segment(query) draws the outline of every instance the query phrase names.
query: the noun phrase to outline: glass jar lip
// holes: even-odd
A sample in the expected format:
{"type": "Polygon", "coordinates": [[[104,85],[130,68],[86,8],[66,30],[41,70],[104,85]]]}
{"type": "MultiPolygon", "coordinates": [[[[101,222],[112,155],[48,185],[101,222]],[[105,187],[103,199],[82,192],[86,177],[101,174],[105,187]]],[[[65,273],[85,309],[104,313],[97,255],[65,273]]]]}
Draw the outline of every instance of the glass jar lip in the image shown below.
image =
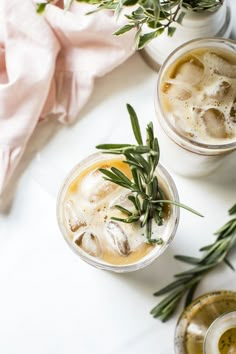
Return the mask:
{"type": "Polygon", "coordinates": [[[169,120],[165,118],[165,114],[163,110],[160,98],[160,91],[161,81],[163,74],[168,66],[169,61],[172,57],[186,47],[186,51],[189,46],[193,44],[203,44],[203,45],[208,43],[217,44],[221,43],[227,45],[232,49],[236,51],[236,41],[229,39],[218,37],[205,37],[191,40],[181,45],[173,51],[170,54],[165,60],[162,65],[158,74],[156,89],[155,99],[156,103],[159,107],[161,114],[157,114],[159,122],[164,130],[171,139],[176,142],[175,139],[179,141],[184,144],[187,144],[186,148],[190,150],[192,149],[196,149],[208,151],[209,153],[215,151],[230,151],[236,149],[236,141],[224,144],[206,144],[201,142],[197,142],[182,135],[173,127],[169,120]],[[168,131],[175,133],[173,138],[169,136],[168,131]]]}
{"type": "MultiPolygon", "coordinates": [[[[107,263],[89,255],[81,249],[67,237],[66,229],[63,224],[62,209],[62,201],[68,186],[75,176],[78,170],[82,170],[89,166],[91,162],[99,160],[100,157],[105,160],[110,159],[115,159],[119,158],[118,155],[104,154],[100,152],[96,152],[87,156],[73,167],[64,180],[58,194],[57,198],[56,215],[59,228],[64,239],[73,251],[84,261],[97,268],[111,271],[121,273],[134,271],[145,267],[153,262],[156,258],[162,254],[172,241],[175,235],[178,226],[180,214],[179,207],[173,205],[172,211],[171,224],[170,234],[167,240],[162,247],[152,251],[142,259],[134,263],[122,265],[115,265],[107,263]]],[[[174,200],[178,202],[179,200],[179,195],[175,184],[172,178],[166,169],[160,164],[158,164],[158,170],[161,175],[161,178],[165,181],[174,200]]]]}
{"type": "MultiPolygon", "coordinates": [[[[232,317],[236,319],[236,309],[235,311],[231,311],[223,313],[216,318],[211,324],[207,330],[205,336],[203,344],[203,353],[206,353],[207,347],[206,349],[207,341],[208,339],[214,329],[214,328],[219,322],[228,317],[232,317]]],[[[227,326],[222,334],[232,327],[229,327],[227,326]]]]}

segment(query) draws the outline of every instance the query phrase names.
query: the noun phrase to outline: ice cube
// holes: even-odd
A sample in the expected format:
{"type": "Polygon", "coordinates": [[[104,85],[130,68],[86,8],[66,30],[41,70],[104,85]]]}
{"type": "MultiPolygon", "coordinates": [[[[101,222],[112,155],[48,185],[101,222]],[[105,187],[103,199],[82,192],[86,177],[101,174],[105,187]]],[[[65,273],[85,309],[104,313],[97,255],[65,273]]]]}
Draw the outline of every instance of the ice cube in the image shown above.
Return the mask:
{"type": "Polygon", "coordinates": [[[236,66],[232,64],[228,61],[217,54],[212,52],[208,52],[204,55],[204,59],[210,69],[216,74],[231,78],[236,78],[236,66]]]}
{"type": "Polygon", "coordinates": [[[73,200],[68,200],[65,205],[65,217],[68,224],[69,228],[72,232],[76,232],[79,228],[84,227],[86,226],[86,222],[82,214],[79,213],[79,212],[76,208],[73,200]]]}
{"type": "Polygon", "coordinates": [[[88,230],[84,232],[79,234],[74,238],[74,242],[80,247],[87,253],[92,256],[96,257],[100,257],[102,254],[102,248],[99,240],[98,237],[89,231],[88,230]]]}
{"type": "Polygon", "coordinates": [[[123,230],[118,223],[111,221],[109,221],[106,226],[106,230],[109,235],[111,238],[113,245],[115,249],[119,254],[123,256],[127,256],[130,252],[130,247],[129,242],[127,236],[123,230]]]}
{"type": "Polygon", "coordinates": [[[188,90],[180,86],[182,85],[178,83],[168,83],[166,82],[163,87],[163,92],[167,94],[170,98],[175,99],[182,101],[188,100],[191,96],[191,92],[188,90]]]}
{"type": "Polygon", "coordinates": [[[210,108],[203,113],[202,118],[205,124],[206,131],[209,136],[213,138],[219,138],[219,139],[223,138],[227,138],[227,133],[225,123],[225,119],[224,114],[220,111],[214,108],[210,108]]]}
{"type": "Polygon", "coordinates": [[[118,192],[111,201],[108,206],[109,209],[113,209],[117,205],[121,206],[131,211],[134,209],[134,205],[133,204],[128,198],[132,194],[128,191],[119,190],[119,194],[118,192]]]}
{"type": "Polygon", "coordinates": [[[195,85],[199,83],[203,77],[204,71],[204,67],[202,63],[197,59],[196,58],[192,58],[192,59],[179,65],[176,70],[176,76],[174,77],[180,81],[191,84],[191,85],[195,85]]]}
{"type": "MultiPolygon", "coordinates": [[[[100,201],[110,194],[111,193],[119,187],[115,184],[104,179],[104,175],[97,169],[96,170],[92,172],[85,176],[80,186],[81,194],[82,192],[83,197],[91,203],[95,203],[100,201]]],[[[106,166],[101,166],[102,168],[106,168],[106,166]]]]}
{"type": "Polygon", "coordinates": [[[218,100],[223,98],[228,94],[231,87],[231,84],[228,82],[224,80],[221,79],[216,81],[213,84],[207,87],[206,88],[204,94],[208,97],[216,99],[218,99],[218,100]]]}
{"type": "Polygon", "coordinates": [[[174,123],[176,128],[181,135],[191,138],[193,138],[194,135],[193,134],[191,131],[191,124],[189,125],[187,120],[183,119],[183,118],[178,116],[177,114],[173,114],[174,119],[174,123]]]}

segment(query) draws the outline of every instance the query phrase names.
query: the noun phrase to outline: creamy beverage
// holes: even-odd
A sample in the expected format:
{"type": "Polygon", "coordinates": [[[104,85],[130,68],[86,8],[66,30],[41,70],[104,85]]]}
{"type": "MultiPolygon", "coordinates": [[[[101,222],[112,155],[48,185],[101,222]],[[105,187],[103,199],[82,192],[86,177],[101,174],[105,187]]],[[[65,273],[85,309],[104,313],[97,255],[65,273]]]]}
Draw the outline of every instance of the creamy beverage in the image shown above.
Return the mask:
{"type": "Polygon", "coordinates": [[[194,141],[201,143],[219,145],[236,141],[236,54],[214,48],[200,48],[186,53],[173,63],[165,74],[162,80],[161,97],[161,103],[167,118],[175,129],[182,135],[194,141]]]}
{"type": "MultiPolygon", "coordinates": [[[[140,222],[131,223],[129,224],[113,220],[112,217],[124,218],[124,214],[114,206],[119,205],[133,212],[134,206],[128,198],[130,191],[111,182],[104,179],[104,175],[98,170],[101,168],[109,170],[111,167],[115,167],[121,171],[129,178],[131,178],[131,173],[128,165],[122,162],[122,158],[116,158],[101,154],[94,154],[79,165],[72,173],[64,185],[58,201],[58,214],[59,224],[66,239],[69,243],[79,255],[90,263],[101,268],[106,268],[106,265],[118,266],[123,266],[137,264],[142,261],[148,262],[162,252],[172,237],[176,226],[174,226],[177,209],[175,206],[167,206],[164,208],[163,225],[159,226],[153,221],[152,238],[160,239],[163,241],[156,244],[149,244],[146,237],[145,228],[140,227],[140,222]]],[[[173,198],[175,194],[167,182],[161,169],[158,173],[159,182],[168,197],[173,198]]]]}
{"type": "Polygon", "coordinates": [[[235,43],[229,40],[209,38],[191,41],[176,50],[165,62],[159,74],[156,99],[156,107],[158,122],[160,124],[159,137],[161,147],[165,152],[165,163],[176,172],[181,174],[195,177],[210,173],[219,166],[225,156],[236,149],[236,58],[235,43]]]}

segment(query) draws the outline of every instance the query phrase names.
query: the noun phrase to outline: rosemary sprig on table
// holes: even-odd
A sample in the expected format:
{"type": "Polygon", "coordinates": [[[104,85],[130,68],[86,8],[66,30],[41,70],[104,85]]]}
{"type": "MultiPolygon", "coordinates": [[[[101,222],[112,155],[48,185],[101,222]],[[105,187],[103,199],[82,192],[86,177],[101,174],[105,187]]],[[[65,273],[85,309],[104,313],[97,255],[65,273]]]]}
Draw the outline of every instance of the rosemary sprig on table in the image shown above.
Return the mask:
{"type": "Polygon", "coordinates": [[[104,144],[96,146],[105,153],[124,155],[124,162],[129,165],[133,179],[130,179],[121,171],[114,167],[110,169],[99,169],[103,173],[105,179],[131,191],[131,194],[128,198],[133,204],[135,211],[132,212],[121,206],[117,205],[115,207],[123,213],[127,217],[121,218],[114,217],[111,219],[126,223],[140,222],[141,227],[146,227],[146,235],[148,243],[160,243],[163,241],[159,238],[152,238],[152,225],[153,219],[159,225],[163,225],[164,209],[164,203],[173,204],[186,209],[200,216],[203,216],[187,206],[175,201],[170,200],[165,197],[164,193],[159,184],[158,178],[156,174],[156,169],[158,165],[160,154],[158,140],[154,135],[152,121],[147,125],[146,132],[146,143],[144,144],[137,116],[133,108],[127,103],[127,108],[130,118],[134,136],[138,144],[137,145],[125,144],[104,144]]]}
{"type": "MultiPolygon", "coordinates": [[[[130,14],[125,15],[128,21],[128,23],[113,34],[120,35],[127,32],[132,29],[136,29],[136,38],[135,36],[136,47],[139,49],[143,48],[149,41],[159,36],[166,30],[169,36],[173,36],[176,29],[174,24],[178,23],[181,24],[185,14],[182,9],[191,10],[197,12],[213,11],[223,4],[223,0],[101,0],[75,0],[78,2],[85,2],[89,4],[96,5],[96,9],[89,13],[101,10],[110,10],[114,11],[115,15],[119,16],[123,8],[134,7],[130,14]],[[150,28],[152,31],[148,33],[143,33],[141,28],[145,25],[150,28]]],[[[47,4],[53,0],[48,0],[37,4],[37,11],[42,12],[47,4]]],[[[74,0],[68,0],[65,3],[65,9],[68,9],[74,0]]]]}
{"type": "MultiPolygon", "coordinates": [[[[215,233],[217,237],[214,243],[201,248],[200,251],[204,251],[204,255],[200,258],[196,258],[192,257],[179,255],[175,256],[177,260],[194,265],[194,267],[186,271],[175,275],[176,280],[155,293],[154,296],[159,296],[168,294],[160,303],[151,310],[151,314],[156,318],[157,317],[164,321],[168,320],[174,312],[182,298],[186,295],[185,306],[191,303],[196,289],[199,283],[208,272],[223,262],[225,262],[231,269],[235,270],[227,258],[230,251],[236,244],[236,216],[230,220],[215,233]]],[[[236,203],[229,211],[229,215],[236,215],[236,203]]]]}

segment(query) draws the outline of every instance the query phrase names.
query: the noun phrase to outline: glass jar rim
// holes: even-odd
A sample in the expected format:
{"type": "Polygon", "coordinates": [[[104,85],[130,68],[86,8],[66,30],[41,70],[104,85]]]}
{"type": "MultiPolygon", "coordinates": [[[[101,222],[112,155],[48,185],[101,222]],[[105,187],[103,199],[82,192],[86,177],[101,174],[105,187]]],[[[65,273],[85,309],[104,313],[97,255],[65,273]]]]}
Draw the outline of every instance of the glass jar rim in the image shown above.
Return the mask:
{"type": "MultiPolygon", "coordinates": [[[[172,218],[171,227],[168,238],[162,247],[157,249],[156,252],[151,251],[148,258],[148,255],[134,263],[122,265],[115,265],[107,263],[89,255],[78,247],[75,243],[71,241],[67,235],[67,231],[63,224],[62,204],[65,193],[69,185],[75,177],[75,176],[81,172],[87,167],[91,165],[90,161],[97,158],[99,161],[99,157],[103,157],[104,160],[111,159],[117,159],[118,155],[107,154],[103,154],[100,152],[96,152],[84,158],[72,168],[63,182],[58,194],[56,212],[58,225],[62,235],[65,240],[70,247],[80,258],[94,267],[115,272],[121,273],[134,271],[145,267],[153,262],[156,258],[162,254],[172,241],[175,235],[178,226],[180,213],[179,209],[180,208],[173,204],[172,213],[172,218]]],[[[174,200],[178,202],[179,198],[178,192],[175,184],[172,178],[166,169],[160,164],[158,164],[158,171],[161,175],[161,179],[165,182],[169,189],[169,191],[174,200]]]]}
{"type": "MultiPolygon", "coordinates": [[[[236,149],[236,138],[233,142],[222,144],[208,144],[200,142],[195,141],[184,136],[180,134],[166,117],[161,103],[160,97],[160,93],[161,81],[165,71],[168,66],[169,62],[173,56],[177,54],[186,48],[186,52],[188,51],[188,47],[194,44],[198,44],[203,46],[208,43],[215,44],[220,44],[227,45],[236,52],[236,41],[219,37],[206,37],[204,38],[199,38],[186,42],[171,52],[164,62],[158,74],[155,97],[155,101],[159,108],[161,114],[157,114],[157,117],[162,127],[171,140],[178,144],[179,143],[182,147],[182,143],[186,149],[191,151],[198,152],[204,151],[209,153],[220,152],[223,150],[223,152],[232,151],[236,149]],[[174,134],[174,138],[170,136],[170,132],[174,134]]],[[[180,55],[184,55],[183,51],[180,55]]],[[[197,47],[200,48],[200,46],[197,47]]]]}
{"type": "MultiPolygon", "coordinates": [[[[212,333],[212,330],[213,332],[215,326],[221,321],[228,318],[229,316],[229,318],[233,316],[236,320],[236,309],[235,311],[231,311],[223,313],[216,318],[211,324],[207,330],[205,336],[203,344],[203,354],[207,354],[206,349],[207,351],[206,344],[207,346],[207,341],[209,337],[212,333]]],[[[227,325],[222,333],[222,334],[224,333],[231,328],[233,327],[228,326],[227,325]]],[[[220,338],[220,336],[218,339],[219,342],[220,338]]]]}

